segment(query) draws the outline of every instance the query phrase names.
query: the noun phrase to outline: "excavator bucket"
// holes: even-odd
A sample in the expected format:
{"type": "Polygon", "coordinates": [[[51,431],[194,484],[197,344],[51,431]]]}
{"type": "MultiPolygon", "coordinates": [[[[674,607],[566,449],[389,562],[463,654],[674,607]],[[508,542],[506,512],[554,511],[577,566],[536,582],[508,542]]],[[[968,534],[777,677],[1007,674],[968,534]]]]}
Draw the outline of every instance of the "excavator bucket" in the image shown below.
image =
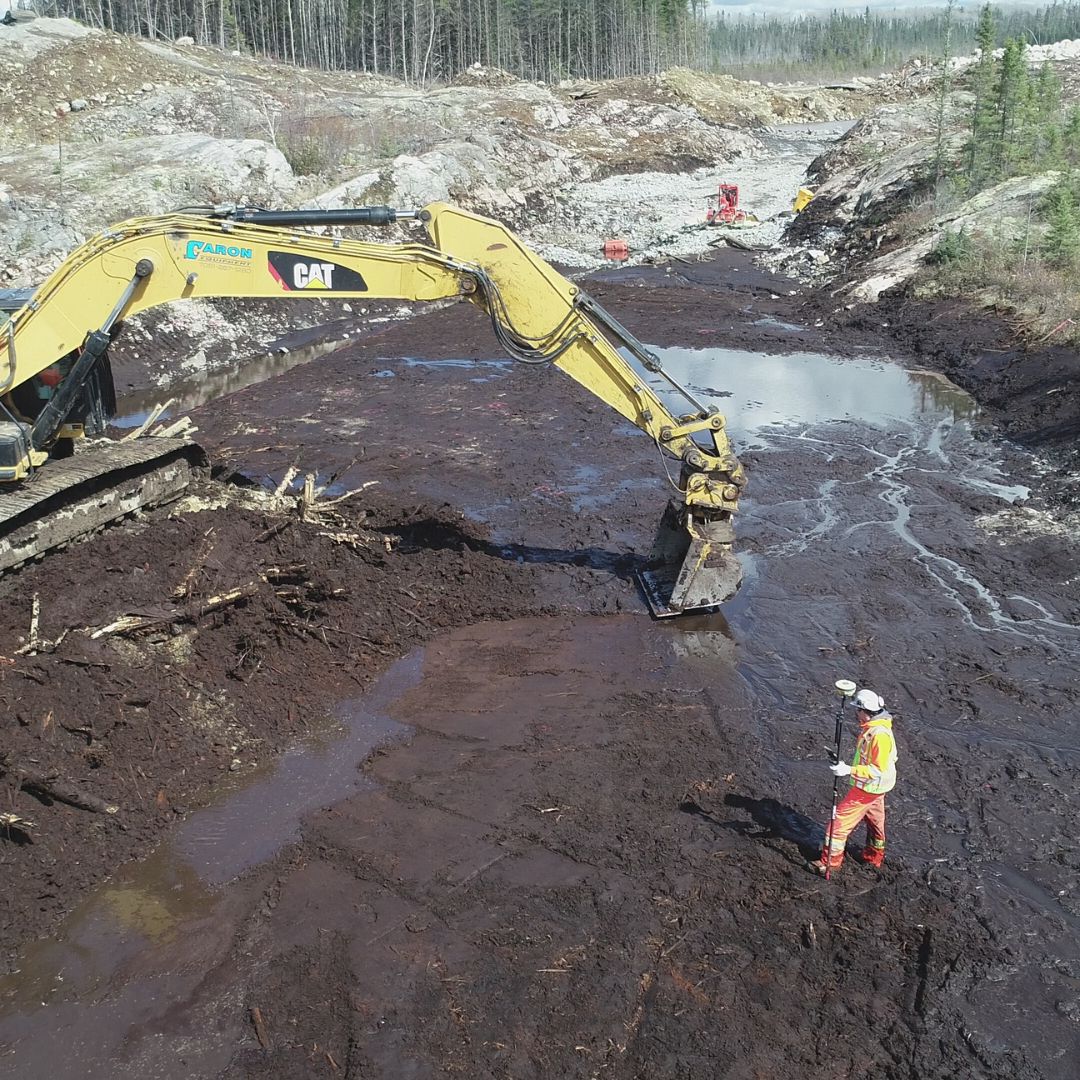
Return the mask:
{"type": "Polygon", "coordinates": [[[664,618],[716,607],[728,599],[737,591],[742,579],[742,569],[732,551],[734,536],[731,521],[696,522],[683,506],[672,501],[666,509],[653,544],[649,567],[638,574],[638,579],[654,617],[664,618]]]}

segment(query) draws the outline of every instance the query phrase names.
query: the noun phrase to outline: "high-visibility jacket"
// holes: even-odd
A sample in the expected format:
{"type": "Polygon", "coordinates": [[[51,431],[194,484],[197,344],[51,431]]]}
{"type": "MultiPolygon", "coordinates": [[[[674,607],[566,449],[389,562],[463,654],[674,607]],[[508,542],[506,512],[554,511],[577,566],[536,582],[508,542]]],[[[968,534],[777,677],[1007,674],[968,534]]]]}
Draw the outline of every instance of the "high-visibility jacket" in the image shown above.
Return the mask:
{"type": "Polygon", "coordinates": [[[871,717],[861,728],[852,765],[851,784],[869,794],[884,794],[894,787],[896,780],[897,749],[892,730],[892,716],[884,711],[871,717]]]}

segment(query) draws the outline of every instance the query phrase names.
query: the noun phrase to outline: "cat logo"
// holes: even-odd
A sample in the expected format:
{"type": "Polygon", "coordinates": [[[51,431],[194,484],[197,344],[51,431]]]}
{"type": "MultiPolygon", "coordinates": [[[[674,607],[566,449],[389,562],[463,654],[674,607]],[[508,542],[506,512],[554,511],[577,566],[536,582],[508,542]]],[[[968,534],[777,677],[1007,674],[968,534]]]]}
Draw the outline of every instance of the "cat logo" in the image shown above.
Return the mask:
{"type": "Polygon", "coordinates": [[[333,289],[334,264],[319,262],[306,264],[297,262],[293,268],[293,283],[295,288],[300,289],[310,288],[315,289],[333,289]]]}
{"type": "Polygon", "coordinates": [[[369,290],[361,274],[347,267],[329,261],[315,261],[288,252],[270,251],[268,255],[268,271],[284,291],[318,291],[348,293],[361,293],[369,290]]]}

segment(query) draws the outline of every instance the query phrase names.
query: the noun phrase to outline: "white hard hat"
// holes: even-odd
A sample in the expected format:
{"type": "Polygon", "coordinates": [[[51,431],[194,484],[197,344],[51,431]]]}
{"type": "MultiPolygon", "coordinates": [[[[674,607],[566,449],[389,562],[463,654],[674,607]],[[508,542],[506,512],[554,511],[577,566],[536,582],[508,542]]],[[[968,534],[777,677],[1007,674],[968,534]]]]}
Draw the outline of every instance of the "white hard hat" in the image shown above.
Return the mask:
{"type": "Polygon", "coordinates": [[[854,703],[857,708],[864,710],[872,714],[876,714],[884,709],[884,702],[880,696],[874,692],[868,689],[861,689],[856,694],[854,698],[854,703]]]}

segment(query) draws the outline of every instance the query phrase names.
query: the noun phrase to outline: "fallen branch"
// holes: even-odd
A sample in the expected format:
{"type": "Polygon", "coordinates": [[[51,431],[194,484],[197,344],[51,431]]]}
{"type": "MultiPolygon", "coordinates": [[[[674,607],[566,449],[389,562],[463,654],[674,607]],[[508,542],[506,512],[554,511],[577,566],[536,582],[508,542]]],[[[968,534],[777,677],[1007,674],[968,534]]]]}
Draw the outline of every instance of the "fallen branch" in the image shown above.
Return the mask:
{"type": "Polygon", "coordinates": [[[120,617],[111,623],[90,632],[90,638],[95,639],[116,634],[122,634],[151,628],[174,622],[192,622],[204,616],[255,594],[259,588],[259,581],[253,581],[224,593],[210,597],[207,601],[195,608],[185,610],[175,609],[160,615],[148,616],[129,615],[120,617]]]}
{"type": "Polygon", "coordinates": [[[1060,330],[1069,325],[1072,325],[1074,320],[1070,318],[1066,318],[1059,323],[1052,329],[1034,342],[1034,344],[1038,345],[1043,343],[1060,330]]]}
{"type": "Polygon", "coordinates": [[[32,601],[32,611],[29,632],[28,646],[30,650],[35,650],[39,642],[40,596],[35,592],[32,601]]]}
{"type": "Polygon", "coordinates": [[[212,538],[214,531],[212,526],[204,535],[198,552],[188,571],[180,584],[173,590],[173,596],[179,599],[186,600],[190,598],[197,577],[214,547],[216,543],[212,538]]]}
{"type": "Polygon", "coordinates": [[[8,765],[4,770],[18,778],[20,788],[30,793],[41,796],[91,812],[112,815],[118,813],[118,807],[54,775],[44,774],[21,767],[8,765]]]}
{"type": "Polygon", "coordinates": [[[335,543],[343,544],[357,551],[369,549],[373,546],[382,546],[388,553],[392,551],[392,542],[389,537],[373,533],[361,533],[353,531],[334,531],[320,530],[317,535],[328,539],[335,543]]]}
{"type": "Polygon", "coordinates": [[[70,628],[64,629],[56,639],[52,641],[41,637],[39,628],[40,616],[40,599],[37,593],[33,595],[31,618],[27,642],[15,651],[15,655],[36,655],[43,652],[53,654],[70,632],[70,628]]]}
{"type": "Polygon", "coordinates": [[[252,542],[257,543],[261,543],[279,534],[292,525],[295,519],[291,518],[287,518],[271,526],[255,537],[252,542]]]}
{"type": "Polygon", "coordinates": [[[124,436],[121,441],[131,441],[140,437],[147,431],[174,402],[174,399],[169,398],[166,402],[156,404],[150,412],[146,420],[138,428],[124,436]]]}
{"type": "Polygon", "coordinates": [[[290,465],[286,471],[282,479],[275,489],[273,495],[274,498],[280,500],[299,472],[295,465],[290,465]]]}
{"type": "Polygon", "coordinates": [[[389,605],[394,607],[408,615],[418,622],[432,629],[431,622],[420,614],[404,605],[398,603],[394,601],[388,601],[389,605]]]}
{"type": "Polygon", "coordinates": [[[32,655],[37,652],[40,643],[39,634],[40,600],[39,594],[35,593],[32,599],[32,609],[27,642],[15,651],[15,655],[32,655]]]}
{"type": "Polygon", "coordinates": [[[268,1049],[270,1044],[261,1010],[257,1007],[251,1008],[251,1016],[256,1035],[261,1048],[268,1049]]]}
{"type": "Polygon", "coordinates": [[[150,434],[154,437],[166,437],[193,436],[198,430],[188,416],[183,416],[171,424],[159,426],[150,434]]]}
{"type": "Polygon", "coordinates": [[[305,581],[310,579],[305,572],[309,565],[305,563],[296,563],[280,566],[266,567],[260,576],[268,583],[275,583],[298,578],[305,581]]]}

